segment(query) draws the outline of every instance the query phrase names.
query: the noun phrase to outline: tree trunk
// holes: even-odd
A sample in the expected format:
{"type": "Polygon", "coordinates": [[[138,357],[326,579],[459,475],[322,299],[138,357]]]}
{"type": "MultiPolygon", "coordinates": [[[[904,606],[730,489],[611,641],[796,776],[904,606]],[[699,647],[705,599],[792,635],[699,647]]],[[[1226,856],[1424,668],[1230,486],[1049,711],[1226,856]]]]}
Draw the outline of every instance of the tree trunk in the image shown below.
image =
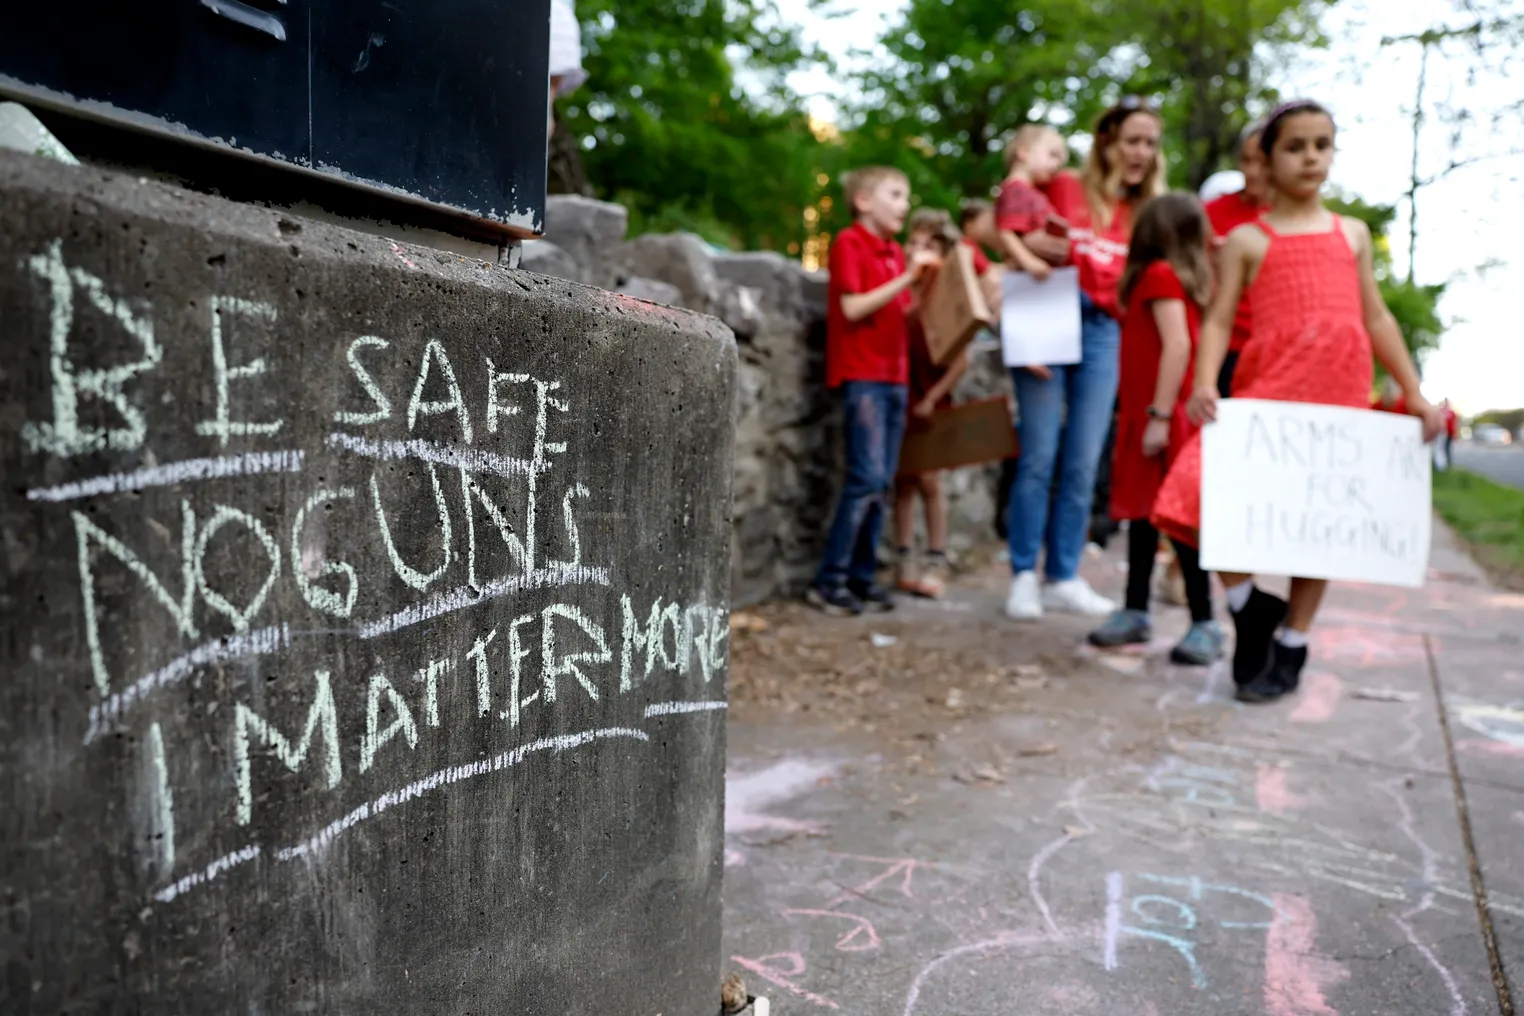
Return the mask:
{"type": "Polygon", "coordinates": [[[547,175],[547,193],[552,194],[570,194],[586,196],[593,196],[593,189],[588,179],[580,154],[578,139],[568,130],[563,119],[557,114],[548,150],[547,175]]]}

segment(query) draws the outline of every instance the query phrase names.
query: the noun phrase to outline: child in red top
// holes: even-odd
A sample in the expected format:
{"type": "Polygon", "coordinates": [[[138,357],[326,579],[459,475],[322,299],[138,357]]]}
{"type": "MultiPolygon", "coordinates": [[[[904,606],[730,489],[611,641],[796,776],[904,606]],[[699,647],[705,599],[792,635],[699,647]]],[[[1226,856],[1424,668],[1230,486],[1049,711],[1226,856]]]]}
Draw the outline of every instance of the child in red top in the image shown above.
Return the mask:
{"type": "Polygon", "coordinates": [[[1052,226],[1059,235],[1067,233],[1067,224],[1060,220],[1052,203],[1038,188],[1049,184],[1068,161],[1068,151],[1063,137],[1049,126],[1030,124],[1019,129],[1006,145],[1004,153],[1006,172],[995,206],[995,223],[1001,250],[1013,269],[1029,273],[1036,279],[1046,279],[1051,271],[1050,263],[1032,251],[1023,236],[1052,226]]]}
{"type": "MultiPolygon", "coordinates": [[[[1231,232],[1240,226],[1254,222],[1267,210],[1266,160],[1259,144],[1261,128],[1257,122],[1245,130],[1240,139],[1239,169],[1245,180],[1241,191],[1222,196],[1206,204],[1206,212],[1214,232],[1213,248],[1220,249],[1231,232]]],[[[1232,378],[1237,360],[1252,331],[1252,318],[1247,293],[1238,306],[1234,320],[1230,343],[1218,380],[1220,395],[1225,398],[1231,395],[1232,378]]]]}
{"type": "Polygon", "coordinates": [[[975,269],[980,279],[986,303],[995,320],[999,321],[1002,287],[1003,267],[991,261],[984,248],[996,249],[1000,246],[993,204],[977,198],[965,201],[960,210],[959,227],[962,234],[962,242],[972,248],[975,269]]]}
{"type": "MultiPolygon", "coordinates": [[[[1316,102],[1300,101],[1281,107],[1265,121],[1260,146],[1269,160],[1273,207],[1260,221],[1234,230],[1222,252],[1222,278],[1202,331],[1188,413],[1195,423],[1213,421],[1219,396],[1214,381],[1229,343],[1234,312],[1246,287],[1254,300],[1253,335],[1240,360],[1233,388],[1234,396],[1367,408],[1372,382],[1372,351],[1404,391],[1410,413],[1423,419],[1426,441],[1441,429],[1440,413],[1420,394],[1419,381],[1396,322],[1384,304],[1373,271],[1373,243],[1364,223],[1328,212],[1319,194],[1333,161],[1335,130],[1330,114],[1316,102]]],[[[1240,701],[1268,702],[1295,690],[1307,659],[1308,632],[1326,588],[1326,580],[1293,577],[1288,602],[1255,587],[1252,574],[1222,573],[1237,634],[1233,668],[1240,701]]],[[[1191,545],[1199,545],[1202,458],[1199,434],[1181,450],[1155,502],[1154,521],[1159,528],[1191,545]]]]}
{"type": "MultiPolygon", "coordinates": [[[[899,558],[898,590],[935,599],[942,597],[951,568],[946,554],[947,524],[946,506],[938,472],[896,477],[895,521],[899,558]],[[915,505],[918,497],[924,506],[928,554],[923,568],[918,568],[914,553],[915,505]]],[[[927,420],[938,410],[952,405],[952,392],[969,366],[966,349],[947,365],[934,364],[921,321],[920,307],[932,275],[928,275],[912,289],[912,305],[906,319],[910,342],[909,427],[927,420]]],[[[922,209],[911,217],[907,231],[906,249],[909,256],[929,255],[943,261],[963,239],[944,210],[922,209]]],[[[983,260],[985,272],[989,270],[988,258],[983,260]]]]}
{"type": "MultiPolygon", "coordinates": [[[[1137,221],[1119,291],[1125,314],[1122,324],[1116,434],[1112,468],[1110,513],[1113,520],[1129,522],[1129,567],[1125,605],[1089,636],[1090,643],[1104,647],[1151,641],[1149,606],[1150,583],[1160,535],[1149,519],[1170,461],[1193,431],[1184,411],[1192,386],[1191,362],[1199,330],[1201,305],[1210,294],[1211,280],[1207,243],[1212,231],[1198,198],[1180,192],[1158,198],[1146,205],[1137,221]]],[[[1177,550],[1193,625],[1170,655],[1176,663],[1207,665],[1221,656],[1224,636],[1212,618],[1209,580],[1193,547],[1179,545],[1177,550]]]]}
{"type": "Polygon", "coordinates": [[[857,221],[832,241],[829,258],[827,337],[827,385],[842,391],[847,476],[826,540],[822,563],[805,599],[817,608],[836,615],[893,609],[890,595],[876,583],[876,551],[883,524],[885,493],[894,476],[906,418],[909,359],[905,314],[910,301],[909,286],[936,258],[916,256],[907,270],[905,255],[893,238],[901,230],[909,205],[909,184],[903,173],[889,167],[871,167],[849,174],[844,188],[857,221]]]}

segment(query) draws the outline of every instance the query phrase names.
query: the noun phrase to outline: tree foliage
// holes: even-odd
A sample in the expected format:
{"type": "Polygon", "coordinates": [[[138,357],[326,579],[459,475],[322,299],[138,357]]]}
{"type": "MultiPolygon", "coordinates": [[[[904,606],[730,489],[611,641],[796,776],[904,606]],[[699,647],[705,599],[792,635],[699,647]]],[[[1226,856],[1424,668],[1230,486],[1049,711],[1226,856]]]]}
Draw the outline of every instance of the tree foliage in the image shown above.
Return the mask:
{"type": "Polygon", "coordinates": [[[1326,41],[1319,29],[1320,17],[1336,0],[1112,0],[1110,19],[1131,27],[1118,52],[1127,91],[1160,98],[1165,121],[1165,139],[1177,171],[1171,175],[1176,184],[1195,191],[1214,172],[1236,161],[1237,139],[1255,113],[1267,110],[1278,98],[1267,73],[1297,47],[1322,46],[1326,41]]]}
{"type": "Polygon", "coordinates": [[[631,213],[633,230],[689,228],[716,242],[736,246],[785,249],[800,238],[803,211],[817,196],[816,144],[800,100],[785,86],[784,74],[809,59],[796,29],[783,24],[771,0],[579,0],[577,12],[582,25],[588,83],[562,103],[567,126],[580,140],[587,174],[599,196],[625,203],[631,213]]]}
{"type": "Polygon", "coordinates": [[[1370,230],[1374,243],[1374,270],[1384,301],[1396,319],[1410,353],[1420,367],[1425,353],[1438,348],[1445,327],[1438,306],[1446,288],[1444,284],[1421,285],[1394,272],[1389,235],[1397,214],[1396,206],[1371,204],[1355,197],[1340,195],[1330,197],[1326,203],[1335,212],[1361,220],[1370,230]]]}

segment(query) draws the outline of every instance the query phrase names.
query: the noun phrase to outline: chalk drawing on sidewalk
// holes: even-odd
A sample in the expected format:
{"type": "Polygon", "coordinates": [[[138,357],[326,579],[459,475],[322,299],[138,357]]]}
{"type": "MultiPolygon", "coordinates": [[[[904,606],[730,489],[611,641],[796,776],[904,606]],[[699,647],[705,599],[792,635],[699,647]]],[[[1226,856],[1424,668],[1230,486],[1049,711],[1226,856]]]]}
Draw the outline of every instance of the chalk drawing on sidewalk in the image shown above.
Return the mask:
{"type": "MultiPolygon", "coordinates": [[[[822,835],[827,825],[820,822],[793,819],[769,813],[769,809],[800,796],[836,771],[836,764],[802,759],[786,759],[770,766],[743,774],[727,773],[724,828],[726,837],[748,832],[774,832],[789,835],[822,835]]],[[[740,849],[727,846],[724,861],[726,868],[746,864],[746,853],[740,849]]]]}

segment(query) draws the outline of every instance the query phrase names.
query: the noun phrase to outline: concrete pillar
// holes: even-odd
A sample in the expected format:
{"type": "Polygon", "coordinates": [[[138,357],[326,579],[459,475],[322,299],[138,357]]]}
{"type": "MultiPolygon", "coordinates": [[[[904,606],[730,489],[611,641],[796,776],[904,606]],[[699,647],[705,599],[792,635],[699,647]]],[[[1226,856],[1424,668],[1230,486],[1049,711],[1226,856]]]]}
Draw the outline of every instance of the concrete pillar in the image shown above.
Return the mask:
{"type": "Polygon", "coordinates": [[[6,1010],[165,1013],[712,1013],[718,983],[734,350],[729,332],[709,318],[126,177],[0,152],[0,466],[6,481],[0,496],[0,766],[6,1010]]]}

